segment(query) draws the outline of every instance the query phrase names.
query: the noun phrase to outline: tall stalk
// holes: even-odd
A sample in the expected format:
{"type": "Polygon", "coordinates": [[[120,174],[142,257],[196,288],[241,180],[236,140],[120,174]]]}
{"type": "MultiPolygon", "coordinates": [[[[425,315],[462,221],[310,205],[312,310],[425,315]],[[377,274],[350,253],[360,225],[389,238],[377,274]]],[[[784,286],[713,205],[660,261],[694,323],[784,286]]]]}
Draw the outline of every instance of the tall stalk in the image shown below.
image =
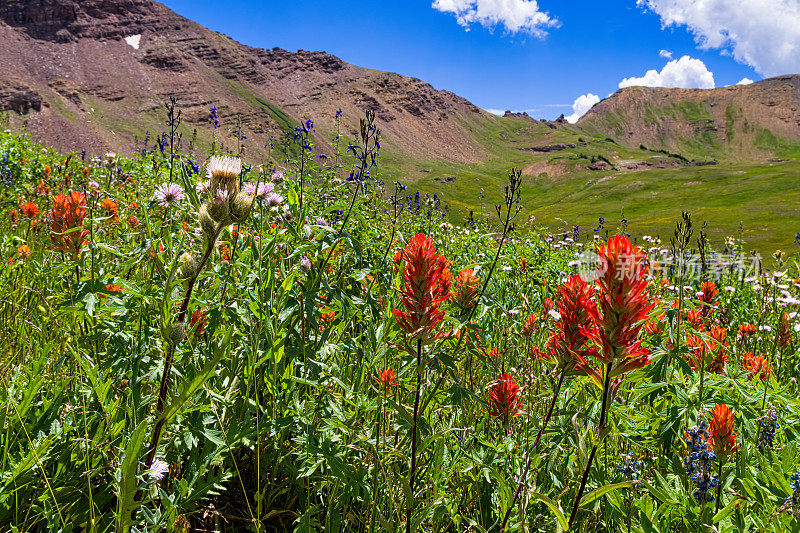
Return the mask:
{"type": "Polygon", "coordinates": [[[410,495],[410,499],[407,505],[406,516],[406,533],[411,533],[411,522],[412,506],[415,500],[414,491],[416,477],[417,441],[418,439],[417,432],[419,405],[421,390],[421,385],[423,372],[422,355],[422,338],[417,340],[417,360],[416,373],[417,375],[415,393],[415,398],[412,423],[412,437],[411,464],[409,477],[410,495]]]}
{"type": "Polygon", "coordinates": [[[529,451],[527,461],[513,498],[512,502],[505,514],[501,527],[500,532],[504,533],[508,521],[512,511],[516,503],[519,498],[532,462],[532,455],[538,446],[544,431],[548,424],[552,415],[561,388],[566,374],[566,365],[562,370],[559,376],[548,411],[535,439],[534,443],[529,451]]]}
{"type": "Polygon", "coordinates": [[[586,464],[573,508],[569,520],[569,524],[568,531],[571,530],[584,492],[595,455],[599,444],[605,436],[605,426],[608,407],[608,401],[610,396],[611,374],[613,366],[613,362],[606,364],[604,383],[601,406],[601,411],[597,434],[597,439],[593,446],[586,464]]]}

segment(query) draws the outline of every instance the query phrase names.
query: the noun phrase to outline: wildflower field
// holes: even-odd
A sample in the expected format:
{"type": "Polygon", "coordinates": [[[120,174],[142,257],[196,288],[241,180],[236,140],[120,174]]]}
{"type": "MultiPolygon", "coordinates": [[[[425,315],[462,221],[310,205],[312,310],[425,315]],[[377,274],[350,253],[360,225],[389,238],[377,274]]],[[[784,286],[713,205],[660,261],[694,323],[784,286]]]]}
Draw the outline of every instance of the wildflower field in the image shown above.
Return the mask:
{"type": "Polygon", "coordinates": [[[800,402],[798,398],[800,277],[795,259],[779,251],[760,260],[738,236],[714,243],[686,212],[668,242],[600,224],[594,231],[552,235],[524,218],[519,170],[511,170],[494,217],[453,227],[437,195],[381,181],[380,132],[371,114],[361,121],[359,138],[334,137],[326,155],[313,146],[314,124],[308,120],[284,140],[266,140],[271,156],[259,162],[215,139],[211,155],[199,157],[179,142],[180,118],[171,109],[167,134],[133,158],[55,153],[11,133],[0,134],[0,531],[188,531],[669,532],[800,532],[800,402]]]}

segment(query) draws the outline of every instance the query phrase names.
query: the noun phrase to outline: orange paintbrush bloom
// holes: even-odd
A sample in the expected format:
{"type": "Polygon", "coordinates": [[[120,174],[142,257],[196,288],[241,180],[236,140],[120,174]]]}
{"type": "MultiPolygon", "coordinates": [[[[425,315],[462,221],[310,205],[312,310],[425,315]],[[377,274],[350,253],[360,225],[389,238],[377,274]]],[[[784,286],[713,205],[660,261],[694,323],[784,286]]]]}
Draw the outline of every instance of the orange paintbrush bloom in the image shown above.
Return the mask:
{"type": "Polygon", "coordinates": [[[504,373],[497,378],[489,387],[489,414],[500,419],[505,427],[508,427],[513,417],[520,416],[521,403],[519,387],[510,374],[504,373]]]}
{"type": "Polygon", "coordinates": [[[73,191],[68,194],[59,194],[53,200],[53,205],[50,215],[51,240],[56,248],[68,254],[74,260],[79,257],[89,231],[82,228],[86,217],[85,198],[82,192],[73,191]]]}
{"type": "Polygon", "coordinates": [[[477,302],[477,298],[479,294],[480,280],[474,273],[473,269],[466,269],[459,272],[453,292],[452,298],[453,303],[463,311],[467,311],[473,308],[477,302]]]}
{"type": "Polygon", "coordinates": [[[20,202],[20,210],[24,217],[29,219],[33,219],[38,215],[39,211],[38,206],[33,202],[20,202]]]}
{"type": "Polygon", "coordinates": [[[400,259],[406,262],[403,268],[404,285],[401,290],[402,298],[402,309],[394,309],[393,312],[401,328],[409,338],[421,340],[424,344],[435,336],[436,329],[444,317],[444,312],[439,305],[450,296],[451,274],[446,259],[437,253],[435,243],[421,232],[413,237],[402,251],[400,259]]]}
{"type": "Polygon", "coordinates": [[[192,311],[190,322],[190,329],[194,329],[194,339],[197,340],[206,333],[206,328],[209,322],[208,318],[205,315],[201,309],[197,308],[192,311]]]}
{"type": "Polygon", "coordinates": [[[689,351],[687,355],[688,361],[695,370],[699,369],[704,365],[706,370],[713,373],[722,374],[729,357],[727,353],[728,344],[726,339],[727,335],[727,330],[722,327],[714,327],[707,333],[708,339],[692,334],[687,335],[687,344],[689,351]]]}
{"type": "Polygon", "coordinates": [[[638,337],[648,314],[655,304],[649,302],[648,282],[645,276],[647,272],[646,258],[641,248],[633,246],[625,236],[617,235],[599,247],[598,252],[601,262],[597,280],[598,288],[597,294],[598,306],[589,309],[597,327],[596,339],[599,346],[598,359],[610,368],[610,379],[628,371],[644,367],[649,361],[650,350],[642,345],[638,337]]]}
{"type": "Polygon", "coordinates": [[[118,205],[112,198],[106,198],[101,201],[100,205],[108,214],[113,216],[117,215],[118,211],[118,205]]]}
{"type": "Polygon", "coordinates": [[[35,190],[36,194],[42,196],[48,196],[50,193],[51,189],[46,183],[42,182],[39,182],[35,188],[35,190]]]}
{"type": "Polygon", "coordinates": [[[535,313],[531,313],[528,317],[523,324],[522,329],[522,335],[528,338],[532,337],[536,331],[537,327],[538,317],[535,313]]]}
{"type": "Polygon", "coordinates": [[[737,451],[740,446],[736,441],[738,435],[734,434],[734,424],[735,426],[734,412],[730,410],[728,406],[724,404],[716,404],[712,411],[712,419],[710,424],[711,442],[712,448],[717,455],[722,458],[726,458],[737,451]]]}
{"type": "Polygon", "coordinates": [[[388,392],[388,390],[397,386],[398,385],[394,368],[390,367],[380,371],[377,376],[373,376],[373,380],[379,385],[380,389],[384,392],[388,392]]]}
{"type": "Polygon", "coordinates": [[[792,338],[791,326],[789,320],[788,316],[786,312],[782,312],[778,332],[777,341],[778,345],[782,348],[788,347],[791,342],[792,338]]]}
{"type": "Polygon", "coordinates": [[[739,326],[738,332],[738,336],[745,338],[753,336],[757,333],[757,327],[752,324],[743,324],[739,326]]]}
{"type": "Polygon", "coordinates": [[[763,380],[769,380],[771,373],[771,367],[764,355],[755,355],[751,352],[746,352],[743,356],[743,368],[749,372],[750,377],[759,377],[763,380]]]}
{"type": "MultiPolygon", "coordinates": [[[[709,312],[713,308],[718,291],[714,282],[710,281],[707,281],[702,284],[701,291],[698,296],[699,300],[704,304],[704,308],[709,308],[709,312]]],[[[704,309],[704,315],[708,313],[704,309]]]]}
{"type": "Polygon", "coordinates": [[[558,318],[555,322],[556,331],[552,333],[547,342],[547,351],[558,363],[559,370],[569,373],[589,371],[585,358],[589,356],[597,356],[597,350],[590,344],[597,336],[596,328],[592,319],[592,315],[596,310],[596,305],[593,300],[595,289],[587,284],[580,276],[576,275],[558,287],[559,298],[556,304],[558,312],[558,318]]]}
{"type": "Polygon", "coordinates": [[[26,259],[30,256],[32,252],[28,245],[24,244],[18,248],[18,250],[17,254],[20,259],[24,261],[26,259]]]}

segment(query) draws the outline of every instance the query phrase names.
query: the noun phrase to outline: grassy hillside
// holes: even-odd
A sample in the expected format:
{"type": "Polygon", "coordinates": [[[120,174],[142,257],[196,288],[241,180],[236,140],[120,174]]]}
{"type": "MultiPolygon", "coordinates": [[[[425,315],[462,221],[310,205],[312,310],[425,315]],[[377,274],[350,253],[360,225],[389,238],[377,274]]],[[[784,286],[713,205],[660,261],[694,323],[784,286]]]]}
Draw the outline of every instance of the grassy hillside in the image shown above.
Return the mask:
{"type": "MultiPolygon", "coordinates": [[[[726,236],[742,233],[747,245],[766,256],[776,249],[791,250],[800,224],[800,145],[775,136],[765,129],[756,135],[756,147],[769,152],[774,160],[756,163],[720,156],[713,165],[693,166],[687,160],[698,152],[683,154],[629,147],[607,139],[598,139],[573,126],[559,126],[556,131],[541,123],[533,123],[507,118],[475,135],[493,152],[491,158],[481,164],[463,166],[437,161],[406,161],[387,156],[383,161],[385,179],[398,179],[423,192],[434,193],[450,204],[453,222],[462,222],[469,212],[493,216],[493,205],[499,202],[506,173],[512,167],[524,168],[523,203],[527,217],[535,216],[535,223],[555,232],[571,231],[575,224],[585,233],[597,226],[599,217],[606,218],[606,227],[615,230],[623,214],[628,221],[628,231],[635,235],[650,234],[668,240],[683,209],[691,211],[699,225],[706,223],[710,239],[720,246],[726,236]],[[576,144],[580,146],[546,153],[531,152],[530,146],[576,144]],[[605,159],[611,166],[603,170],[588,170],[589,165],[605,159]],[[674,165],[676,168],[646,168],[647,163],[655,167],[674,165]]],[[[691,105],[674,107],[674,112],[702,120],[702,109],[691,105]]]]}

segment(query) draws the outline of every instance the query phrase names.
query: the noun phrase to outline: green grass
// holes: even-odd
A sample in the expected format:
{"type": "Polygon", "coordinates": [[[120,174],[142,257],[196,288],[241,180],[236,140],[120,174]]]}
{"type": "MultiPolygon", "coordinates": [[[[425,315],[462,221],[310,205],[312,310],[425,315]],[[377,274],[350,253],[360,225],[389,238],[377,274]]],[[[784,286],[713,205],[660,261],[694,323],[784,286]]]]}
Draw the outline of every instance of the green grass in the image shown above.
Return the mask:
{"type": "MultiPolygon", "coordinates": [[[[561,128],[547,136],[547,143],[577,143],[579,138],[597,141],[578,148],[544,154],[521,150],[525,146],[541,141],[544,126],[536,124],[530,132],[515,135],[513,144],[500,134],[519,131],[520,121],[515,118],[489,122],[477,137],[492,155],[480,164],[462,165],[430,160],[410,162],[402,158],[384,154],[382,175],[387,181],[397,179],[424,193],[436,194],[450,205],[450,219],[456,223],[462,222],[470,212],[493,216],[493,205],[502,201],[502,189],[508,169],[542,161],[564,165],[568,172],[558,176],[547,175],[525,176],[522,199],[526,217],[535,216],[537,223],[553,231],[563,231],[577,223],[585,232],[597,225],[598,216],[606,217],[606,226],[614,229],[624,211],[630,232],[636,235],[659,235],[667,241],[683,209],[692,212],[698,224],[706,223],[712,244],[721,247],[726,236],[738,234],[741,224],[746,245],[767,256],[776,249],[793,250],[794,236],[800,229],[800,154],[796,144],[776,137],[765,129],[759,133],[755,146],[780,156],[799,158],[777,163],[749,163],[721,160],[718,165],[635,171],[590,171],[585,168],[594,160],[605,159],[621,169],[620,161],[643,161],[670,158],[666,153],[627,147],[606,139],[594,139],[584,131],[571,127],[561,128]],[[446,183],[435,179],[456,176],[456,182],[446,183]]],[[[687,151],[699,159],[721,154],[720,147],[703,135],[684,141],[687,151]]],[[[689,120],[708,120],[704,106],[685,102],[673,109],[689,120]]]]}

